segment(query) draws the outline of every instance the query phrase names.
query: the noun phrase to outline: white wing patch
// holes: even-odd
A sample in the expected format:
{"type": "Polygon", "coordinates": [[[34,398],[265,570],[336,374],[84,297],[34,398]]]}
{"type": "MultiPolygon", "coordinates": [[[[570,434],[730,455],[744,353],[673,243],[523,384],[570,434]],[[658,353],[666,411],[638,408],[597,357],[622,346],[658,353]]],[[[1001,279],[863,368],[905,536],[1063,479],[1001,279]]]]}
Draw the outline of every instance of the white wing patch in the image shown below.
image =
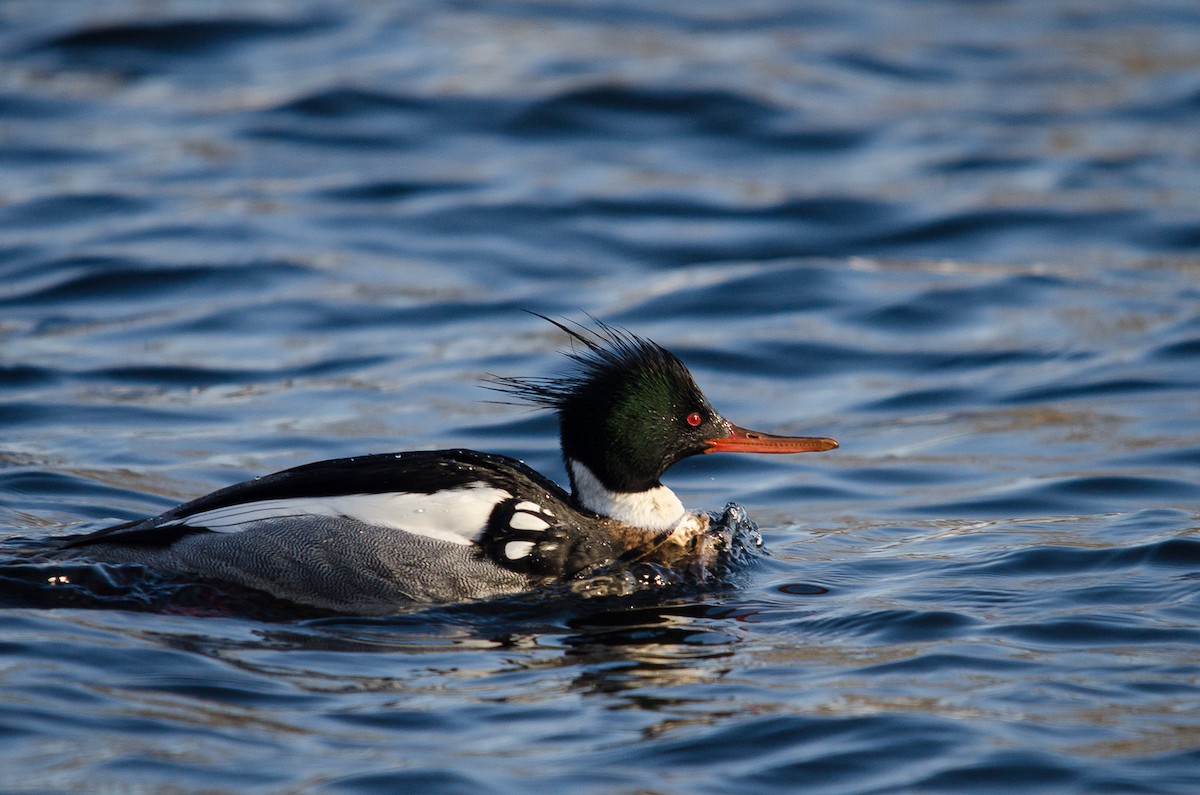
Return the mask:
{"type": "Polygon", "coordinates": [[[513,541],[505,544],[504,549],[505,557],[511,560],[514,560],[526,557],[531,553],[535,545],[530,541],[513,541]]]}
{"type": "Polygon", "coordinates": [[[541,513],[554,518],[553,512],[536,503],[529,501],[522,501],[515,505],[514,510],[537,513],[541,513]]]}
{"type": "Polygon", "coordinates": [[[550,527],[550,523],[539,517],[523,511],[515,511],[509,522],[510,527],[516,530],[539,531],[544,531],[550,527]]]}
{"type": "Polygon", "coordinates": [[[233,533],[245,530],[250,523],[266,519],[312,516],[345,517],[370,525],[391,528],[467,546],[479,538],[496,504],[513,496],[504,490],[481,484],[474,485],[429,494],[397,492],[326,497],[266,500],[229,506],[199,513],[165,523],[163,526],[184,525],[206,528],[216,532],[233,533]]]}

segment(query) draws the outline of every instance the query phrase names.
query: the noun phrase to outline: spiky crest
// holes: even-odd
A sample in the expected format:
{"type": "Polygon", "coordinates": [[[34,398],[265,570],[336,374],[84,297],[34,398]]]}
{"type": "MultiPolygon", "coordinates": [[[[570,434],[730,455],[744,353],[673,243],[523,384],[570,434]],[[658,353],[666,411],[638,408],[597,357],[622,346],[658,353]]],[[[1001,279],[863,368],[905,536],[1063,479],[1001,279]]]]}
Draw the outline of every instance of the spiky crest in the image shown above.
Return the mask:
{"type": "Polygon", "coordinates": [[[558,416],[563,453],[574,491],[579,496],[580,485],[575,464],[583,464],[610,493],[641,493],[660,487],[659,476],[677,460],[704,451],[704,439],[720,435],[719,419],[683,363],[670,352],[651,341],[592,318],[594,329],[538,315],[566,333],[572,339],[572,349],[566,353],[573,366],[567,374],[554,377],[512,377],[492,378],[492,388],[538,406],[553,409],[558,416]],[[698,423],[686,420],[692,413],[701,419],[698,423]]]}
{"type": "Polygon", "coordinates": [[[564,353],[573,366],[571,371],[557,376],[531,377],[490,376],[485,388],[511,395],[523,402],[558,411],[591,386],[625,380],[631,371],[639,370],[649,377],[658,376],[662,379],[677,378],[681,370],[686,373],[686,368],[672,353],[650,340],[640,337],[625,329],[605,323],[589,315],[595,326],[594,330],[578,323],[571,325],[535,312],[530,313],[552,324],[569,336],[572,348],[564,353]]]}

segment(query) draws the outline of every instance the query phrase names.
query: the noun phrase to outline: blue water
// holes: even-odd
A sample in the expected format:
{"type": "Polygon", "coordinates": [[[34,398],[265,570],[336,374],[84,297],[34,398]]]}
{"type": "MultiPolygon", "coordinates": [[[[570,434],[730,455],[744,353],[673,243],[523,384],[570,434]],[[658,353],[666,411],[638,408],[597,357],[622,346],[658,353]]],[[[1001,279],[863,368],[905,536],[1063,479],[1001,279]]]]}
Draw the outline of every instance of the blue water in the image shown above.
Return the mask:
{"type": "Polygon", "coordinates": [[[1196,792],[1200,771],[1200,13],[1192,1],[669,3],[77,2],[8,2],[0,6],[0,537],[0,595],[0,790],[7,792],[569,793],[1196,792]],[[133,572],[82,567],[56,583],[20,552],[44,539],[146,515],[240,479],[321,458],[459,444],[518,456],[561,481],[553,420],[494,402],[478,385],[485,374],[546,375],[561,367],[561,334],[520,309],[617,323],[676,350],[726,417],[765,430],[835,436],[841,450],[796,458],[705,456],[676,466],[667,481],[694,508],[742,504],[761,530],[767,548],[720,584],[596,600],[546,594],[376,618],[306,615],[133,572]]]}

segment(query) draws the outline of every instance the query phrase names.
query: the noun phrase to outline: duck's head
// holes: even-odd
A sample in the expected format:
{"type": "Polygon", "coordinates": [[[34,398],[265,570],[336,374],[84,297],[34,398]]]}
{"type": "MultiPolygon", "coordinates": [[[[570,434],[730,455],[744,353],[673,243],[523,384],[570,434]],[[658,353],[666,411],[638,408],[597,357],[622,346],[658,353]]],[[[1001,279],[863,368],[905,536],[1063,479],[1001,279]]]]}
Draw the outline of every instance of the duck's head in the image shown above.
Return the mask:
{"type": "Polygon", "coordinates": [[[782,436],[747,430],[727,421],[711,405],[684,364],[670,352],[655,343],[624,330],[598,323],[596,331],[574,328],[545,317],[570,336],[576,345],[568,354],[575,368],[564,376],[549,378],[495,378],[497,388],[558,412],[562,449],[576,502],[591,511],[649,530],[671,529],[684,515],[683,505],[661,482],[660,477],[673,463],[696,454],[718,452],[789,453],[824,451],[839,446],[831,438],[782,436]]]}

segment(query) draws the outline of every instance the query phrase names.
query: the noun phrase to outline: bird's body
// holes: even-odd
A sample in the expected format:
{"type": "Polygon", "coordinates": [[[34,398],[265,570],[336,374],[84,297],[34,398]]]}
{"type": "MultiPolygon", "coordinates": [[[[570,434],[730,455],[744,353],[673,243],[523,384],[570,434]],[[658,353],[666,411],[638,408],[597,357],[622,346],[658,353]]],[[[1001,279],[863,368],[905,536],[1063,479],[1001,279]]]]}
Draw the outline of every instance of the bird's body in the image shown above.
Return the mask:
{"type": "Polygon", "coordinates": [[[833,440],[762,435],[733,426],[713,411],[683,365],[673,355],[653,343],[603,325],[589,336],[559,325],[586,348],[571,355],[579,370],[565,379],[498,379],[498,388],[555,409],[559,414],[564,457],[573,487],[570,493],[515,459],[467,450],[417,451],[323,461],[283,471],[225,488],[154,517],[64,540],[58,556],[114,563],[139,563],[164,572],[231,583],[299,603],[335,610],[378,613],[411,602],[453,602],[525,591],[552,580],[576,578],[615,562],[649,562],[669,566],[710,564],[720,554],[721,538],[709,532],[707,516],[687,513],[676,496],[658,480],[664,470],[682,457],[708,451],[795,452],[835,448],[833,440]]]}

